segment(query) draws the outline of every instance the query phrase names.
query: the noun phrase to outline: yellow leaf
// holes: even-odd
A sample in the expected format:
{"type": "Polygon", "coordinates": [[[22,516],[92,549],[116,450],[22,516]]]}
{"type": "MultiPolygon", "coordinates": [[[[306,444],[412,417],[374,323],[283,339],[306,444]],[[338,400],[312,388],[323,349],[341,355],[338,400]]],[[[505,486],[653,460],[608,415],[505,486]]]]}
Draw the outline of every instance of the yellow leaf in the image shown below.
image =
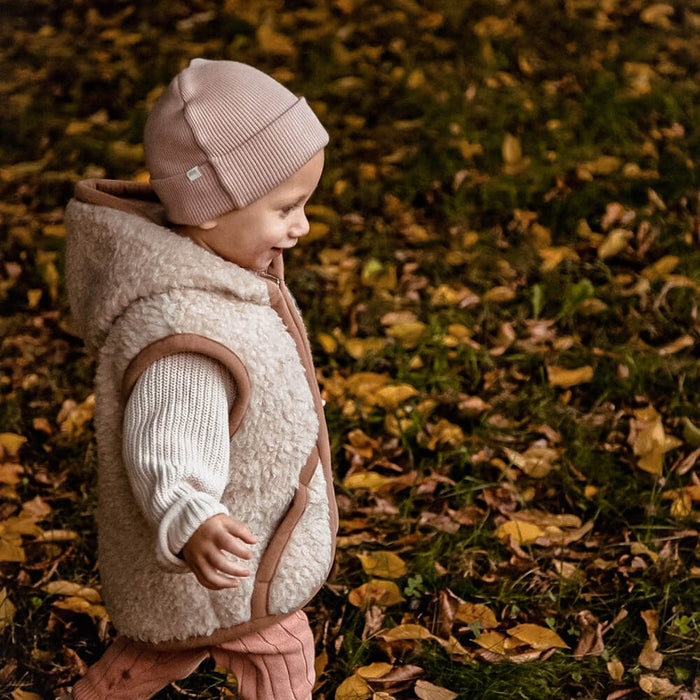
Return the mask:
{"type": "Polygon", "coordinates": [[[661,475],[663,471],[663,454],[681,445],[681,441],[673,436],[666,436],[661,416],[652,406],[634,411],[635,417],[631,422],[631,428],[628,440],[632,445],[633,452],[638,458],[638,464],[639,468],[652,474],[661,475]]]}
{"type": "Polygon", "coordinates": [[[20,435],[12,433],[0,433],[0,445],[4,450],[7,455],[12,457],[16,456],[20,448],[28,439],[20,435]]]}
{"type": "Polygon", "coordinates": [[[666,678],[661,678],[649,674],[640,676],[639,683],[640,688],[646,693],[655,697],[675,697],[677,693],[681,690],[681,686],[675,686],[666,678]]]}
{"type": "Polygon", "coordinates": [[[320,333],[316,336],[323,349],[327,354],[331,354],[335,353],[338,347],[338,343],[336,339],[331,335],[326,333],[320,333]]]}
{"type": "Polygon", "coordinates": [[[571,260],[575,261],[579,260],[578,254],[572,249],[565,246],[559,246],[555,247],[546,247],[538,249],[538,253],[544,262],[540,265],[541,272],[548,272],[554,270],[559,264],[565,260],[571,260]]]}
{"type": "Polygon", "coordinates": [[[69,399],[64,402],[57,418],[62,433],[66,433],[71,437],[79,435],[83,432],[84,427],[94,416],[95,394],[90,394],[82,403],[78,404],[74,401],[69,399]]]}
{"type": "Polygon", "coordinates": [[[41,696],[35,693],[26,691],[19,689],[14,689],[11,695],[12,700],[42,700],[41,696]]]}
{"type": "Polygon", "coordinates": [[[362,489],[366,489],[372,491],[378,490],[390,481],[389,478],[375,472],[366,471],[356,472],[346,477],[343,482],[343,486],[349,490],[362,489]]]}
{"type": "Polygon", "coordinates": [[[366,666],[360,667],[355,670],[355,673],[363,679],[375,679],[383,677],[393,669],[393,665],[385,662],[376,662],[366,666]]]}
{"type": "Polygon", "coordinates": [[[506,454],[512,463],[522,470],[525,474],[538,479],[543,478],[555,468],[555,463],[559,457],[558,451],[552,448],[532,446],[526,452],[521,454],[516,451],[509,448],[503,448],[506,454]]]}
{"type": "Polygon", "coordinates": [[[439,444],[448,445],[455,447],[462,445],[465,439],[464,434],[460,426],[452,423],[445,419],[440,419],[437,424],[433,425],[430,430],[430,437],[427,443],[428,449],[435,450],[439,444]]]}
{"type": "Polygon", "coordinates": [[[10,600],[5,588],[0,589],[0,631],[12,624],[16,612],[16,608],[10,600]]]}
{"type": "Polygon", "coordinates": [[[455,614],[455,619],[468,624],[472,624],[476,622],[480,623],[481,628],[488,629],[496,627],[498,624],[496,617],[492,610],[485,605],[480,603],[462,602],[459,606],[455,614]]]}
{"type": "Polygon", "coordinates": [[[39,496],[36,497],[22,504],[22,510],[20,516],[24,518],[28,518],[36,522],[45,519],[51,512],[51,507],[39,496]]]}
{"type": "Polygon", "coordinates": [[[453,700],[458,697],[458,694],[447,689],[433,684],[423,680],[418,680],[414,687],[414,693],[421,700],[453,700]]]}
{"type": "Polygon", "coordinates": [[[517,626],[507,631],[509,635],[527,644],[535,649],[562,648],[568,648],[568,646],[555,632],[548,628],[528,623],[517,625],[517,626]]]}
{"type": "Polygon", "coordinates": [[[419,394],[418,390],[407,384],[401,384],[399,385],[389,386],[383,387],[376,392],[374,402],[375,403],[385,409],[390,410],[395,408],[410,398],[419,394]]]}
{"type": "Polygon", "coordinates": [[[669,29],[673,26],[669,18],[674,15],[675,10],[672,4],[665,3],[657,3],[644,8],[639,16],[644,23],[656,25],[664,29],[669,29]]]}
{"type": "Polygon", "coordinates": [[[583,167],[595,175],[607,175],[612,173],[619,169],[623,162],[618,158],[614,156],[609,156],[603,155],[595,160],[584,163],[583,167]]]}
{"type": "Polygon", "coordinates": [[[5,537],[0,532],[0,562],[24,562],[26,559],[25,553],[21,545],[21,537],[5,537]]]}
{"type": "Polygon", "coordinates": [[[420,88],[424,86],[426,82],[426,78],[424,72],[420,69],[415,69],[408,75],[406,83],[408,88],[412,89],[420,88]]]}
{"type": "Polygon", "coordinates": [[[357,555],[361,562],[364,571],[369,575],[392,579],[398,578],[406,574],[407,570],[405,563],[399,556],[392,552],[384,550],[385,551],[374,551],[367,554],[359,554],[357,555]]]}
{"type": "Polygon", "coordinates": [[[599,245],[597,251],[598,258],[602,260],[615,256],[624,250],[628,242],[633,236],[633,232],[620,228],[613,229],[599,245]]]}
{"type": "Polygon", "coordinates": [[[414,640],[431,639],[435,636],[426,628],[417,624],[403,624],[389,630],[381,632],[378,636],[387,641],[414,640]]]}
{"type": "Polygon", "coordinates": [[[351,604],[359,608],[363,608],[369,605],[376,605],[383,607],[398,604],[405,600],[395,582],[378,579],[373,579],[368,582],[352,590],[349,594],[348,599],[351,604]]]}
{"type": "Polygon", "coordinates": [[[618,682],[623,679],[624,671],[624,666],[617,657],[615,657],[606,664],[607,669],[610,676],[612,680],[618,682]]]}
{"type": "Polygon", "coordinates": [[[37,525],[33,519],[25,516],[14,516],[0,522],[0,536],[8,537],[13,535],[18,536],[24,535],[32,537],[37,537],[43,535],[43,530],[37,525]]]}
{"type": "Polygon", "coordinates": [[[662,257],[654,263],[648,266],[642,270],[641,275],[653,282],[664,278],[673,271],[680,261],[678,256],[668,255],[662,257]]]}
{"type": "Polygon", "coordinates": [[[408,322],[398,323],[391,326],[386,330],[386,334],[391,337],[396,339],[401,343],[402,347],[409,349],[415,347],[420,339],[426,334],[428,327],[425,323],[418,321],[408,322]]]}
{"type": "Polygon", "coordinates": [[[502,145],[502,156],[503,160],[506,165],[514,165],[518,163],[522,160],[522,146],[519,138],[509,133],[507,133],[504,138],[502,145]]]}
{"type": "Polygon", "coordinates": [[[345,382],[346,387],[349,392],[363,399],[371,397],[383,386],[389,383],[391,379],[389,375],[384,373],[380,374],[371,372],[360,372],[352,375],[345,382]]]}
{"type": "Polygon", "coordinates": [[[27,300],[29,308],[36,308],[41,300],[43,293],[42,289],[29,289],[27,292],[27,300]]]}
{"type": "Polygon", "coordinates": [[[485,649],[494,653],[504,655],[506,654],[505,643],[506,637],[501,633],[494,631],[490,631],[481,634],[474,640],[476,644],[485,649]]]}
{"type": "Polygon", "coordinates": [[[516,297],[516,293],[512,288],[505,286],[497,286],[488,290],[483,296],[483,301],[488,302],[499,303],[511,301],[516,297]]]}
{"type": "Polygon", "coordinates": [[[353,675],[342,682],[335,691],[335,700],[367,700],[372,697],[372,692],[366,682],[357,675],[353,675]]]}
{"type": "Polygon", "coordinates": [[[15,485],[20,483],[21,479],[20,475],[24,473],[24,469],[21,465],[13,463],[2,463],[0,466],[0,483],[15,485]]]}
{"type": "Polygon", "coordinates": [[[379,448],[379,443],[365,434],[362,430],[357,428],[350,431],[347,436],[350,444],[345,447],[354,454],[357,454],[366,459],[370,459],[373,455],[375,450],[379,448]]]}
{"type": "Polygon", "coordinates": [[[482,145],[478,143],[470,143],[466,138],[458,141],[456,145],[459,149],[462,156],[465,160],[471,160],[474,156],[483,154],[484,150],[482,145]]]}
{"type": "Polygon", "coordinates": [[[515,520],[509,520],[499,526],[496,530],[495,534],[499,539],[506,540],[512,537],[518,545],[523,545],[532,544],[540,537],[545,535],[544,531],[534,524],[515,520]]]}
{"type": "Polygon", "coordinates": [[[81,614],[87,614],[94,618],[110,620],[105,608],[101,605],[89,603],[85,598],[75,596],[71,596],[61,600],[54,601],[53,607],[81,614]]]}
{"type": "Polygon", "coordinates": [[[557,366],[547,366],[547,370],[548,380],[551,386],[557,386],[565,388],[592,381],[594,374],[594,370],[592,366],[587,365],[578,368],[570,369],[557,366]]]}
{"type": "Polygon", "coordinates": [[[684,335],[669,343],[657,349],[658,355],[669,355],[674,354],[695,345],[695,341],[693,337],[689,335],[684,335]]]}
{"type": "Polygon", "coordinates": [[[99,592],[92,588],[82,586],[76,583],[64,580],[50,582],[41,589],[50,594],[72,596],[83,598],[90,603],[97,604],[102,602],[101,596],[99,592]]]}
{"type": "Polygon", "coordinates": [[[291,39],[285,35],[276,32],[271,26],[265,24],[258,27],[256,34],[257,41],[261,48],[267,53],[278,56],[295,56],[297,52],[291,39]]]}
{"type": "Polygon", "coordinates": [[[349,338],[344,341],[344,346],[349,355],[355,359],[360,359],[369,354],[373,354],[382,350],[386,346],[386,341],[382,338],[371,337],[373,338],[349,338]]]}

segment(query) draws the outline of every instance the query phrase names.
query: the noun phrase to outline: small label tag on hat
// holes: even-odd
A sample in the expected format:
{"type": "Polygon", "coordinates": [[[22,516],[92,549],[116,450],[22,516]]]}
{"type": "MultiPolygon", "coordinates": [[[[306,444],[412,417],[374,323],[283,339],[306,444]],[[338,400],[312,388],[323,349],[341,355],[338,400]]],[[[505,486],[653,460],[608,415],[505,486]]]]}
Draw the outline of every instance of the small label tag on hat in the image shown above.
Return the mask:
{"type": "Polygon", "coordinates": [[[193,182],[198,179],[203,175],[197,165],[185,173],[190,181],[193,182]]]}

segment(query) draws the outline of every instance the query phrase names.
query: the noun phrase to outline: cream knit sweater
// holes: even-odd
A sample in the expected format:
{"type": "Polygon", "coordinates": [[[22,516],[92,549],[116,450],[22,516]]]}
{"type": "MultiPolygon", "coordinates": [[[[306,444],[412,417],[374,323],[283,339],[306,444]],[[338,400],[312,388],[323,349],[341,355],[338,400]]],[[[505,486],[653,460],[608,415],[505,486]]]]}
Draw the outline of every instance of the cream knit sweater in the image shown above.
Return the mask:
{"type": "Polygon", "coordinates": [[[228,482],[230,450],[228,428],[228,417],[235,398],[235,386],[229,372],[217,361],[195,353],[182,353],[162,358],[154,363],[140,376],[128,401],[124,416],[123,458],[136,501],[147,519],[158,533],[159,555],[165,560],[176,556],[199,526],[207,519],[218,514],[230,514],[220,500],[228,482]]]}

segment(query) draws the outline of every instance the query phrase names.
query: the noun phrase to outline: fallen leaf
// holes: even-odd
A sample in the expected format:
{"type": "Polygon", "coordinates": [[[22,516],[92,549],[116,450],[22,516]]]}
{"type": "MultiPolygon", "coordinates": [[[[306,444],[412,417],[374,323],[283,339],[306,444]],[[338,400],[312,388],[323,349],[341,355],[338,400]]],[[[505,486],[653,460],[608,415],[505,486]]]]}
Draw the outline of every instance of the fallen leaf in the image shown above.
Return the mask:
{"type": "Polygon", "coordinates": [[[496,617],[492,610],[485,605],[480,603],[463,602],[459,604],[454,618],[469,625],[478,622],[481,628],[487,629],[496,627],[498,624],[496,617]]]}
{"type": "Polygon", "coordinates": [[[630,422],[630,431],[627,443],[632,445],[634,455],[638,457],[638,464],[639,468],[652,474],[661,475],[663,471],[663,455],[667,452],[680,446],[683,442],[673,436],[666,436],[661,415],[650,405],[646,408],[634,410],[635,417],[630,422]]]}
{"type": "Polygon", "coordinates": [[[102,619],[108,621],[109,617],[105,609],[102,605],[91,603],[83,597],[74,596],[70,596],[64,599],[53,602],[53,607],[77,613],[87,614],[94,618],[102,619]]]}
{"type": "Polygon", "coordinates": [[[367,554],[359,554],[357,555],[361,562],[363,569],[368,575],[391,579],[396,579],[406,574],[407,570],[405,563],[399,556],[390,551],[374,551],[367,554]]]}
{"type": "Polygon", "coordinates": [[[521,454],[514,450],[507,448],[503,449],[511,462],[529,476],[538,479],[543,478],[549,474],[555,467],[555,463],[559,457],[559,453],[555,448],[532,446],[521,454]]]}
{"type": "Polygon", "coordinates": [[[74,596],[82,598],[93,604],[98,604],[103,601],[99,592],[93,588],[85,587],[77,583],[64,580],[50,582],[41,589],[50,594],[70,596],[74,596]]]}
{"type": "Polygon", "coordinates": [[[599,259],[604,260],[615,256],[625,249],[629,241],[633,236],[633,232],[625,229],[617,228],[612,230],[600,244],[597,250],[597,255],[599,259]]]}
{"type": "Polygon", "coordinates": [[[418,390],[412,386],[407,384],[401,384],[399,385],[387,386],[383,387],[376,392],[374,399],[374,403],[387,410],[394,409],[409,399],[419,394],[418,390]]]}
{"type": "Polygon", "coordinates": [[[478,645],[484,649],[502,655],[506,655],[505,642],[507,636],[495,631],[489,631],[479,635],[474,641],[478,645]]]}
{"type": "Polygon", "coordinates": [[[366,666],[360,667],[355,670],[355,673],[363,679],[376,679],[387,675],[394,668],[393,665],[385,662],[376,662],[366,666]]]}
{"type": "Polygon", "coordinates": [[[368,684],[360,677],[354,674],[342,682],[335,691],[335,700],[367,700],[372,697],[372,692],[368,684]]]}
{"type": "Polygon", "coordinates": [[[588,365],[573,369],[569,369],[557,366],[550,366],[548,365],[546,369],[550,385],[565,388],[592,381],[594,374],[594,370],[592,366],[588,365]]]}
{"type": "Polygon", "coordinates": [[[27,438],[14,433],[5,432],[0,434],[0,445],[8,456],[12,457],[16,457],[18,452],[21,447],[27,440],[27,438]]]}
{"type": "Polygon", "coordinates": [[[617,682],[621,681],[624,675],[624,666],[617,657],[613,657],[606,665],[609,674],[612,680],[617,682]]]}
{"type": "Polygon", "coordinates": [[[525,545],[534,543],[540,537],[544,536],[544,531],[534,524],[515,520],[508,520],[502,524],[497,528],[495,533],[498,538],[504,540],[511,538],[519,545],[525,545]]]}
{"type": "Polygon", "coordinates": [[[259,26],[256,32],[256,38],[260,46],[264,52],[277,56],[295,56],[297,52],[292,40],[288,37],[275,31],[270,25],[264,24],[259,26]]]}
{"type": "Polygon", "coordinates": [[[675,686],[666,678],[662,678],[647,674],[641,676],[639,680],[639,686],[646,694],[658,697],[674,697],[679,690],[681,690],[681,686],[675,686]]]}
{"type": "Polygon", "coordinates": [[[408,349],[414,348],[422,337],[428,332],[428,326],[424,323],[417,320],[412,322],[404,322],[395,324],[388,327],[385,332],[390,337],[394,338],[399,341],[402,347],[408,349]]]}
{"type": "Polygon", "coordinates": [[[447,689],[433,684],[423,680],[418,680],[414,687],[414,692],[416,696],[422,700],[453,700],[459,695],[447,689]]]}
{"type": "Polygon", "coordinates": [[[548,628],[529,623],[525,623],[508,630],[507,633],[520,641],[529,645],[535,649],[562,648],[568,648],[568,646],[554,631],[548,628]]]}
{"type": "Polygon", "coordinates": [[[383,632],[377,636],[387,641],[412,640],[431,639],[435,636],[426,628],[417,624],[403,624],[383,632]]]}
{"type": "Polygon", "coordinates": [[[655,671],[660,669],[663,663],[664,655],[657,651],[658,645],[658,640],[653,632],[645,643],[638,659],[639,664],[644,667],[655,671]]]}
{"type": "Polygon", "coordinates": [[[378,579],[373,579],[368,582],[361,585],[350,592],[348,598],[349,602],[356,607],[364,608],[370,605],[375,605],[382,607],[398,604],[405,600],[395,582],[378,579]]]}
{"type": "Polygon", "coordinates": [[[12,700],[42,700],[41,696],[35,693],[18,689],[14,689],[11,695],[12,700]]]}
{"type": "Polygon", "coordinates": [[[428,449],[436,450],[438,445],[449,445],[456,447],[464,443],[465,438],[461,427],[452,423],[445,419],[440,419],[437,424],[431,426],[429,430],[430,436],[427,442],[428,449]]]}
{"type": "Polygon", "coordinates": [[[0,591],[0,631],[4,630],[7,627],[12,624],[16,612],[16,608],[10,600],[6,589],[2,588],[0,591]]]}
{"type": "Polygon", "coordinates": [[[364,489],[375,492],[380,489],[391,480],[390,479],[376,472],[368,471],[363,471],[354,473],[345,477],[343,481],[343,486],[349,490],[364,489]]]}

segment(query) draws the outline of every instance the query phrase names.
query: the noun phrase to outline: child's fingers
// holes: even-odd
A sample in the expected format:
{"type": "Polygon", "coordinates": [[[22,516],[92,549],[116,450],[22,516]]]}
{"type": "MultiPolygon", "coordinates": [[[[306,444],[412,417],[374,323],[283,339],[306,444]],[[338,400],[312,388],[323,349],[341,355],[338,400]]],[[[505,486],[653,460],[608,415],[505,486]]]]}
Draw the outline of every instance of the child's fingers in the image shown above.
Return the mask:
{"type": "Polygon", "coordinates": [[[228,517],[225,522],[226,530],[231,534],[249,544],[256,544],[258,540],[245,524],[233,518],[228,517]]]}
{"type": "Polygon", "coordinates": [[[216,545],[222,550],[243,559],[249,559],[253,556],[249,546],[242,542],[240,538],[227,532],[222,534],[218,539],[217,537],[216,545]]]}
{"type": "Polygon", "coordinates": [[[250,570],[245,566],[228,558],[222,551],[218,550],[207,555],[207,565],[212,568],[230,576],[241,577],[246,577],[250,575],[250,570]]]}
{"type": "Polygon", "coordinates": [[[199,569],[194,570],[197,579],[201,585],[211,590],[219,590],[227,588],[236,588],[239,584],[237,579],[223,574],[208,567],[205,570],[199,569]]]}

